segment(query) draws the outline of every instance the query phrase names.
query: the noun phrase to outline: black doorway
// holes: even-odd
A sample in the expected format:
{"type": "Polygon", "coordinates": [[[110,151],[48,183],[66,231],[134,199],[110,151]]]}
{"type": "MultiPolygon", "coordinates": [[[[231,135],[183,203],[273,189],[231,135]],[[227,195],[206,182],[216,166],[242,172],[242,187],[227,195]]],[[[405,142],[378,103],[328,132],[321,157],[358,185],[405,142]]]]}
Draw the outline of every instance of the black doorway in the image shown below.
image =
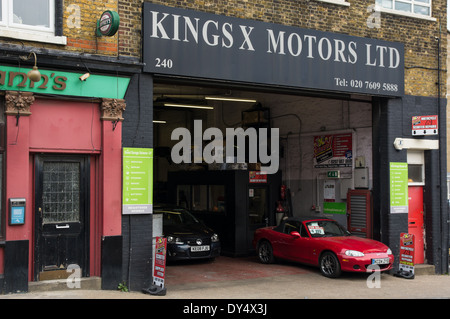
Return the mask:
{"type": "Polygon", "coordinates": [[[89,157],[82,155],[36,155],[35,160],[35,259],[34,275],[35,280],[55,279],[67,277],[73,271],[67,271],[67,268],[74,269],[79,268],[81,276],[86,277],[89,273],[88,264],[89,248],[89,179],[89,157]]]}

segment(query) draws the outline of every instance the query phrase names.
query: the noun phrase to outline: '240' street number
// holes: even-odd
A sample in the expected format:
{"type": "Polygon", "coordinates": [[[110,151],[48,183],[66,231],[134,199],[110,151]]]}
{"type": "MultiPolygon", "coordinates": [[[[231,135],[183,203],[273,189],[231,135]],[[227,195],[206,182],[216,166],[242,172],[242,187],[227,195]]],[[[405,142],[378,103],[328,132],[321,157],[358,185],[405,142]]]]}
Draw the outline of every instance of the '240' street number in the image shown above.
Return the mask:
{"type": "Polygon", "coordinates": [[[156,58],[155,61],[156,62],[155,65],[156,68],[167,68],[169,69],[173,67],[173,61],[170,59],[164,59],[156,58]]]}

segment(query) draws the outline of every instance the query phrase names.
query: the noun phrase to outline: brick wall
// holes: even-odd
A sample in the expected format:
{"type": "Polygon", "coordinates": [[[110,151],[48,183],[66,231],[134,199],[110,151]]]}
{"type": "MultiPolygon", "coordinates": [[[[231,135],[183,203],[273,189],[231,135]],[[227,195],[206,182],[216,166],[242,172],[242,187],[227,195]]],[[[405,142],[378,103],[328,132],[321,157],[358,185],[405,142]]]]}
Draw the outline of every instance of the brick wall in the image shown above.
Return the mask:
{"type": "Polygon", "coordinates": [[[63,33],[67,38],[67,45],[64,50],[77,51],[106,55],[117,55],[118,41],[118,34],[111,37],[96,37],[95,33],[97,21],[103,12],[107,10],[118,11],[118,5],[116,0],[101,0],[97,1],[75,0],[76,1],[64,2],[63,21],[63,33]],[[78,23],[78,9],[80,14],[80,20],[78,23]]]}
{"type": "Polygon", "coordinates": [[[0,39],[0,43],[3,43],[34,46],[40,48],[72,51],[111,56],[116,56],[118,53],[118,32],[115,36],[109,37],[96,37],[95,33],[97,21],[103,12],[107,10],[118,11],[118,7],[117,0],[99,0],[95,1],[87,0],[74,0],[72,1],[64,1],[63,8],[63,35],[67,37],[67,45],[58,45],[34,42],[30,42],[12,39],[0,39]]]}
{"type": "MultiPolygon", "coordinates": [[[[241,18],[301,27],[365,37],[401,42],[405,43],[405,91],[406,95],[437,96],[437,75],[438,61],[437,57],[438,47],[436,39],[439,35],[439,29],[441,23],[441,96],[446,97],[446,49],[447,45],[446,26],[446,0],[433,0],[432,12],[437,21],[430,21],[382,13],[380,28],[368,28],[367,21],[372,13],[368,11],[368,7],[373,4],[374,0],[355,1],[349,0],[351,6],[344,6],[324,3],[317,0],[281,0],[276,2],[267,0],[247,0],[243,1],[207,0],[180,1],[176,0],[150,1],[163,5],[195,10],[241,18]]],[[[141,16],[142,0],[75,0],[63,2],[63,35],[67,37],[66,46],[37,43],[32,43],[33,46],[46,48],[111,56],[118,55],[141,59],[141,16]],[[96,21],[105,10],[114,10],[120,14],[120,25],[118,33],[112,37],[95,37],[96,21]]],[[[0,39],[0,42],[23,45],[25,41],[10,39],[0,39]]]]}
{"type": "MultiPolygon", "coordinates": [[[[191,1],[167,0],[161,1],[155,0],[150,2],[170,6],[241,18],[326,31],[399,42],[403,42],[405,46],[405,94],[409,95],[432,96],[437,96],[438,43],[435,38],[439,36],[439,29],[441,24],[441,90],[441,96],[446,97],[446,48],[447,44],[446,33],[446,0],[433,0],[432,12],[437,21],[430,21],[396,15],[381,13],[381,23],[380,28],[369,28],[367,24],[368,19],[372,13],[368,11],[368,7],[374,4],[374,0],[355,1],[349,0],[351,6],[345,6],[329,4],[315,0],[281,0],[276,2],[265,0],[232,1],[218,0],[199,0],[191,1]]],[[[141,0],[127,1],[119,0],[119,11],[123,19],[121,25],[119,54],[139,57],[140,51],[140,33],[141,0]]]]}
{"type": "Polygon", "coordinates": [[[118,33],[119,39],[119,54],[122,55],[135,57],[140,59],[141,49],[141,14],[142,0],[127,0],[125,1],[119,1],[118,10],[119,14],[121,18],[121,21],[118,33]]]}

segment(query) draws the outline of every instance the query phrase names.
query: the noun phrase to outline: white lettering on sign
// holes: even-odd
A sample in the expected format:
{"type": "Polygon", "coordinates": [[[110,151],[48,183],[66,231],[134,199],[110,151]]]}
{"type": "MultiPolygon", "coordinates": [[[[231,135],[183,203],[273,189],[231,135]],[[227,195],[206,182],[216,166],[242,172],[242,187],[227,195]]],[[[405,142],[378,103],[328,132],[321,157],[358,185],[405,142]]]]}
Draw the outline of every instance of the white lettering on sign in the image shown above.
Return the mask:
{"type": "Polygon", "coordinates": [[[401,97],[404,93],[404,45],[405,44],[283,25],[163,6],[144,2],[143,48],[144,72],[197,77],[207,79],[217,79],[295,87],[315,88],[401,97]]]}
{"type": "MultiPolygon", "coordinates": [[[[152,15],[152,31],[150,37],[178,41],[189,42],[193,41],[198,44],[200,40],[209,46],[221,46],[225,48],[230,48],[234,45],[233,26],[231,23],[224,23],[220,26],[218,21],[207,20],[202,24],[199,18],[193,18],[172,14],[151,11],[152,15]],[[174,33],[169,35],[167,29],[170,22],[174,33]],[[184,34],[180,35],[180,29],[184,29],[184,34]]],[[[250,38],[253,27],[241,25],[238,27],[243,37],[243,41],[239,49],[255,51],[250,38]]]]}
{"type": "Polygon", "coordinates": [[[398,68],[400,61],[400,54],[396,48],[377,45],[374,49],[371,44],[366,44],[367,56],[366,65],[372,66],[385,67],[385,62],[389,64],[388,67],[391,68],[398,68]],[[370,57],[373,56],[373,58],[370,57]]]}
{"type": "MultiPolygon", "coordinates": [[[[253,26],[240,25],[236,29],[231,22],[221,23],[210,19],[203,21],[199,18],[178,15],[155,11],[151,11],[152,20],[150,37],[174,41],[202,43],[212,47],[220,46],[224,48],[232,48],[235,43],[235,38],[240,37],[241,41],[238,50],[256,51],[252,40],[253,26]],[[233,32],[239,30],[238,35],[233,32]]],[[[266,29],[267,35],[267,43],[266,52],[270,54],[289,55],[296,57],[303,55],[311,59],[319,58],[325,61],[332,60],[336,62],[355,64],[358,60],[358,47],[355,41],[346,42],[340,39],[335,39],[324,36],[319,38],[308,34],[300,34],[295,32],[288,34],[284,31],[277,31],[270,29],[266,29]]],[[[370,66],[395,69],[399,67],[401,60],[399,52],[396,48],[382,45],[365,44],[365,65],[370,66]]]]}

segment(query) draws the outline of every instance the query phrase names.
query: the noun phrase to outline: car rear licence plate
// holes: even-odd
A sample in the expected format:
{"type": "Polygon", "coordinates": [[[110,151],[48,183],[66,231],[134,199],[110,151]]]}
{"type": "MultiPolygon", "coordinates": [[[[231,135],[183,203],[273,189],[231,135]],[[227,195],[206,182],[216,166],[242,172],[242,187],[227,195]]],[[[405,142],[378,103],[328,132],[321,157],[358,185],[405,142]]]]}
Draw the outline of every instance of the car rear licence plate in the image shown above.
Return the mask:
{"type": "Polygon", "coordinates": [[[191,249],[192,252],[207,251],[211,250],[209,245],[203,245],[201,246],[192,246],[191,249]]]}
{"type": "Polygon", "coordinates": [[[389,264],[389,258],[379,258],[377,259],[372,259],[372,264],[389,264]]]}

